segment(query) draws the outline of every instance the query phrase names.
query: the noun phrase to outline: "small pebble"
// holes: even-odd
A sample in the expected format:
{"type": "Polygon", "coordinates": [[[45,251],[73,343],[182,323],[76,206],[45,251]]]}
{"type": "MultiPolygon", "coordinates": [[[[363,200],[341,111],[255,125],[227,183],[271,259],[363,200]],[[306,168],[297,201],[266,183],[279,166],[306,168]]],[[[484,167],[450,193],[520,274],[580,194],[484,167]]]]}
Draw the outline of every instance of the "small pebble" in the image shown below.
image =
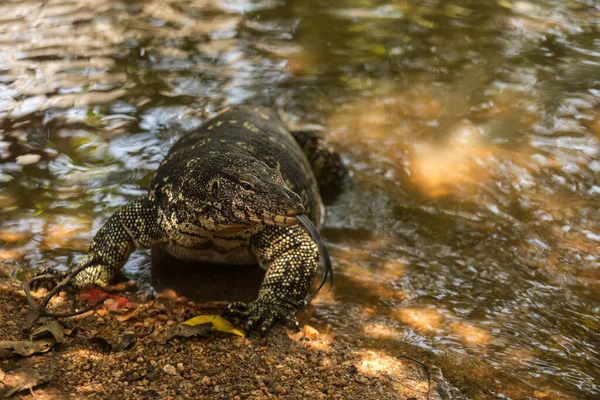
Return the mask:
{"type": "Polygon", "coordinates": [[[163,371],[170,375],[178,375],[177,371],[174,366],[171,365],[171,364],[167,364],[163,367],[163,371]]]}
{"type": "Polygon", "coordinates": [[[319,331],[316,329],[308,325],[304,325],[303,330],[303,335],[313,340],[317,338],[319,335],[319,331]]]}
{"type": "Polygon", "coordinates": [[[16,162],[21,165],[28,165],[37,163],[41,159],[41,155],[37,154],[28,154],[24,155],[21,155],[16,158],[16,162]]]}

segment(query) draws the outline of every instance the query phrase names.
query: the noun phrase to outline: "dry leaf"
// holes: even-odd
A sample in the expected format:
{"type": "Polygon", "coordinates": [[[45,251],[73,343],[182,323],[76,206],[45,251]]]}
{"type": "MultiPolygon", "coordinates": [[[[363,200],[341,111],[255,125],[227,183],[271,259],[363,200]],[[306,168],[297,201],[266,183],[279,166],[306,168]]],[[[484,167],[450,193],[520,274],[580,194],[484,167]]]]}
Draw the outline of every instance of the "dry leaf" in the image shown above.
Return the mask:
{"type": "Polygon", "coordinates": [[[139,312],[139,309],[135,308],[130,312],[126,314],[120,315],[116,315],[114,318],[120,322],[123,322],[128,321],[128,320],[137,316],[139,312]]]}
{"type": "Polygon", "coordinates": [[[110,311],[117,311],[118,309],[118,304],[117,300],[110,298],[108,298],[103,302],[102,307],[110,311]]]}
{"type": "Polygon", "coordinates": [[[128,349],[135,343],[136,339],[135,335],[129,333],[125,333],[118,336],[111,337],[107,337],[97,336],[90,339],[101,344],[107,351],[116,352],[123,351],[128,349]]]}
{"type": "Polygon", "coordinates": [[[14,377],[15,382],[10,384],[7,388],[2,394],[2,398],[7,398],[23,390],[29,390],[35,387],[49,382],[55,378],[54,373],[40,372],[34,372],[24,374],[22,372],[19,377],[14,377]]]}
{"type": "Polygon", "coordinates": [[[64,337],[64,327],[56,320],[52,320],[49,322],[39,327],[33,331],[30,335],[30,339],[34,340],[50,336],[54,338],[57,343],[64,343],[67,341],[64,337]]]}
{"type": "Polygon", "coordinates": [[[203,336],[207,336],[212,330],[212,326],[209,322],[205,324],[192,326],[193,325],[188,325],[180,324],[174,325],[160,332],[155,336],[155,340],[162,344],[166,343],[167,341],[176,336],[180,337],[203,336]]]}
{"type": "Polygon", "coordinates": [[[80,329],[78,325],[77,325],[70,329],[64,329],[64,335],[69,337],[78,335],[80,329]]]}
{"type": "Polygon", "coordinates": [[[97,315],[101,317],[103,317],[109,314],[110,312],[109,310],[105,309],[97,309],[96,312],[97,315]]]}
{"type": "Polygon", "coordinates": [[[11,357],[15,355],[28,356],[37,353],[47,352],[57,341],[53,338],[51,339],[44,339],[33,341],[0,341],[0,357],[11,357]]]}

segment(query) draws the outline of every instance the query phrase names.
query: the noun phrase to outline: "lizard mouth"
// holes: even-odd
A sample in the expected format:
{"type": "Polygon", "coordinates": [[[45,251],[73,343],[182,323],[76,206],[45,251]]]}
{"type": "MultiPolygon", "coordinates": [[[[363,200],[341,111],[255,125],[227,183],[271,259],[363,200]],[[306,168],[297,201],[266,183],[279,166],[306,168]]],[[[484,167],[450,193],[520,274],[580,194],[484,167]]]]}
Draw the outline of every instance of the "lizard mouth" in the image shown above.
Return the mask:
{"type": "Polygon", "coordinates": [[[266,211],[263,211],[262,216],[263,217],[262,222],[268,225],[276,226],[281,227],[293,226],[299,223],[296,217],[305,213],[304,207],[299,207],[289,210],[284,214],[279,214],[266,211]]]}
{"type": "Polygon", "coordinates": [[[273,226],[284,227],[297,225],[299,223],[296,217],[297,214],[280,215],[276,214],[272,214],[267,212],[263,212],[262,216],[258,217],[253,217],[248,221],[253,224],[262,223],[266,225],[273,226]]]}
{"type": "MultiPolygon", "coordinates": [[[[291,226],[296,225],[299,223],[297,218],[294,216],[285,215],[285,216],[281,215],[277,215],[273,217],[272,218],[273,225],[278,226],[291,226]]],[[[267,225],[270,221],[266,221],[267,225]]]]}
{"type": "Polygon", "coordinates": [[[296,213],[293,214],[281,215],[267,213],[263,213],[263,218],[261,222],[265,223],[267,225],[282,227],[297,225],[299,223],[296,217],[296,213]]]}

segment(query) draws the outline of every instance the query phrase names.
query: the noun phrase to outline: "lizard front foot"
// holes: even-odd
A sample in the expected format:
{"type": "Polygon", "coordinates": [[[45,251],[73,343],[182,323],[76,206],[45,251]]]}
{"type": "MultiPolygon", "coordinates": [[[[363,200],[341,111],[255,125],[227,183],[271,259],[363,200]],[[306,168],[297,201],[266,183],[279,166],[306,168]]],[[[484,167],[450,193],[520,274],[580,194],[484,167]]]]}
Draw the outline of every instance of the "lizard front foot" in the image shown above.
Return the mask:
{"type": "Polygon", "coordinates": [[[52,267],[48,267],[41,270],[35,273],[31,278],[31,289],[35,291],[39,290],[40,288],[44,288],[49,291],[58,285],[66,276],[67,272],[56,269],[52,267]]]}
{"type": "Polygon", "coordinates": [[[37,290],[42,287],[51,290],[60,284],[66,277],[70,276],[69,281],[63,286],[68,289],[77,289],[86,286],[93,286],[103,287],[109,284],[112,272],[109,266],[98,263],[93,260],[86,260],[77,267],[64,272],[53,268],[46,268],[34,274],[29,282],[30,286],[33,290],[37,290]]]}
{"type": "Polygon", "coordinates": [[[264,337],[272,327],[279,323],[281,323],[297,331],[299,330],[299,325],[295,315],[299,307],[290,306],[290,304],[280,303],[258,299],[248,304],[241,302],[235,302],[231,304],[223,315],[226,318],[235,318],[247,321],[245,327],[246,333],[258,328],[260,335],[264,337]]]}

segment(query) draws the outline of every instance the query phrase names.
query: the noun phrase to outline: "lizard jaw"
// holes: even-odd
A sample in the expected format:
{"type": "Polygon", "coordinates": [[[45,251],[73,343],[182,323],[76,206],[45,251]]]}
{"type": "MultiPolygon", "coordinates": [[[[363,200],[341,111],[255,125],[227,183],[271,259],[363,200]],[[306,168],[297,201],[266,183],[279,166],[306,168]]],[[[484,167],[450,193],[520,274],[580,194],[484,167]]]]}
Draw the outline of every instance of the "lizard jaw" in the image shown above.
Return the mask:
{"type": "Polygon", "coordinates": [[[258,224],[263,224],[271,226],[284,227],[293,226],[299,223],[296,217],[291,215],[275,215],[264,213],[263,218],[259,218],[255,217],[250,219],[245,223],[258,224]]]}
{"type": "MultiPolygon", "coordinates": [[[[272,218],[273,224],[273,225],[282,227],[285,226],[291,226],[296,225],[298,224],[298,220],[293,216],[287,216],[277,215],[272,218]]],[[[266,221],[267,224],[269,224],[269,221],[266,221]]]]}

